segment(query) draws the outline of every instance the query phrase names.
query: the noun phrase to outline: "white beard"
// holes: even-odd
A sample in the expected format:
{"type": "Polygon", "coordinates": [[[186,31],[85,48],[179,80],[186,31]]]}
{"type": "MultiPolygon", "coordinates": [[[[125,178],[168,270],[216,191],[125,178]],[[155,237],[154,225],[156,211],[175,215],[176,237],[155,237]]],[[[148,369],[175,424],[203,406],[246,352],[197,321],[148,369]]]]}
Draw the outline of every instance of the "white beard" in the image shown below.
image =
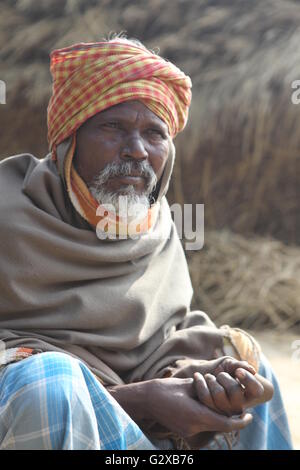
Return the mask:
{"type": "Polygon", "coordinates": [[[115,213],[122,217],[126,217],[129,219],[140,219],[146,216],[150,205],[150,196],[156,185],[157,181],[156,175],[148,161],[137,162],[131,161],[126,161],[119,163],[113,162],[108,164],[94,179],[93,183],[89,185],[89,190],[97,202],[101,205],[106,207],[108,211],[115,213]],[[114,192],[107,191],[107,183],[111,177],[130,175],[134,170],[139,172],[145,179],[146,187],[142,193],[138,193],[133,185],[125,185],[114,192]]]}
{"type": "Polygon", "coordinates": [[[128,220],[135,219],[141,219],[145,217],[150,206],[149,196],[144,193],[140,194],[136,192],[133,185],[130,185],[115,192],[108,192],[102,187],[90,186],[90,191],[97,202],[106,208],[111,212],[123,217],[127,217],[128,220]]]}

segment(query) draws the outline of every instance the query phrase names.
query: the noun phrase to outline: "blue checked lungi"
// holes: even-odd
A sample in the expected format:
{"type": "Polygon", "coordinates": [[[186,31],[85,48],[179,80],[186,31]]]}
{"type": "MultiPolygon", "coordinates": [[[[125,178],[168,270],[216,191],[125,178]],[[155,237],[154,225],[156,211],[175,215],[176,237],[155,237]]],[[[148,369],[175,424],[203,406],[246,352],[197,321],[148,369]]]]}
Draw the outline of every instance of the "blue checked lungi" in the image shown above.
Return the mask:
{"type": "MultiPolygon", "coordinates": [[[[45,352],[10,364],[0,369],[0,449],[31,449],[122,450],[154,450],[172,448],[170,441],[152,444],[136,424],[82,362],[66,354],[57,352],[45,352]]],[[[277,382],[269,364],[263,358],[260,373],[273,382],[275,393],[272,401],[257,407],[253,410],[254,420],[245,430],[241,431],[239,442],[234,448],[243,449],[291,449],[292,445],[286,416],[277,382]]]]}

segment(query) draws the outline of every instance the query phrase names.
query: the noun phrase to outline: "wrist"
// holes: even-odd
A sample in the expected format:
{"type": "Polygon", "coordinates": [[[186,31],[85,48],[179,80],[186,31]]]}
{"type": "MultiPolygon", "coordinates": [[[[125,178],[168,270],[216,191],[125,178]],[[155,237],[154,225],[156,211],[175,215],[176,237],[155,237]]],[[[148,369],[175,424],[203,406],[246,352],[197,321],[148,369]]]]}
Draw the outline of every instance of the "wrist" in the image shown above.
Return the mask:
{"type": "Polygon", "coordinates": [[[150,390],[152,385],[151,380],[150,381],[140,382],[129,384],[113,386],[107,388],[111,395],[127,413],[134,421],[138,422],[147,419],[151,419],[151,414],[149,404],[149,396],[151,396],[150,390]]]}

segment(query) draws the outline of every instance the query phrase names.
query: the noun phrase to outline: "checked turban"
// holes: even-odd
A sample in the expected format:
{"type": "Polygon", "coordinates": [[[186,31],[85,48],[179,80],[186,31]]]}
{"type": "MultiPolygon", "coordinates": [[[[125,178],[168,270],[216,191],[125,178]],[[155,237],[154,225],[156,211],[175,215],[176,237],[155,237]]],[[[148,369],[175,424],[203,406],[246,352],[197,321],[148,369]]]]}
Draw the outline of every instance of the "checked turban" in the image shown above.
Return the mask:
{"type": "Polygon", "coordinates": [[[117,38],[108,42],[81,43],[52,51],[50,55],[51,61],[50,68],[53,79],[53,92],[48,107],[48,139],[53,159],[56,159],[56,146],[72,134],[88,119],[97,113],[122,102],[130,100],[140,100],[168,125],[170,134],[172,138],[186,126],[189,106],[191,101],[191,79],[173,64],[153,53],[141,45],[117,38]]]}

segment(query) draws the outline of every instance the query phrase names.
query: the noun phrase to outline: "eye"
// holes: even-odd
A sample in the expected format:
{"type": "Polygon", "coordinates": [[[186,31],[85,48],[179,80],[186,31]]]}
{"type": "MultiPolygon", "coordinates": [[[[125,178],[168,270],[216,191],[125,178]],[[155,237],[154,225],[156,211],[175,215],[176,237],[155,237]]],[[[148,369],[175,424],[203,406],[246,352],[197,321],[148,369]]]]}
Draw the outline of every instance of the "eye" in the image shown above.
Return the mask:
{"type": "Polygon", "coordinates": [[[112,129],[119,129],[120,127],[120,123],[117,121],[108,121],[101,124],[102,129],[103,128],[112,129]]]}
{"type": "Polygon", "coordinates": [[[167,139],[167,135],[166,134],[163,130],[156,128],[149,128],[147,131],[147,132],[150,136],[154,138],[167,139]]]}

